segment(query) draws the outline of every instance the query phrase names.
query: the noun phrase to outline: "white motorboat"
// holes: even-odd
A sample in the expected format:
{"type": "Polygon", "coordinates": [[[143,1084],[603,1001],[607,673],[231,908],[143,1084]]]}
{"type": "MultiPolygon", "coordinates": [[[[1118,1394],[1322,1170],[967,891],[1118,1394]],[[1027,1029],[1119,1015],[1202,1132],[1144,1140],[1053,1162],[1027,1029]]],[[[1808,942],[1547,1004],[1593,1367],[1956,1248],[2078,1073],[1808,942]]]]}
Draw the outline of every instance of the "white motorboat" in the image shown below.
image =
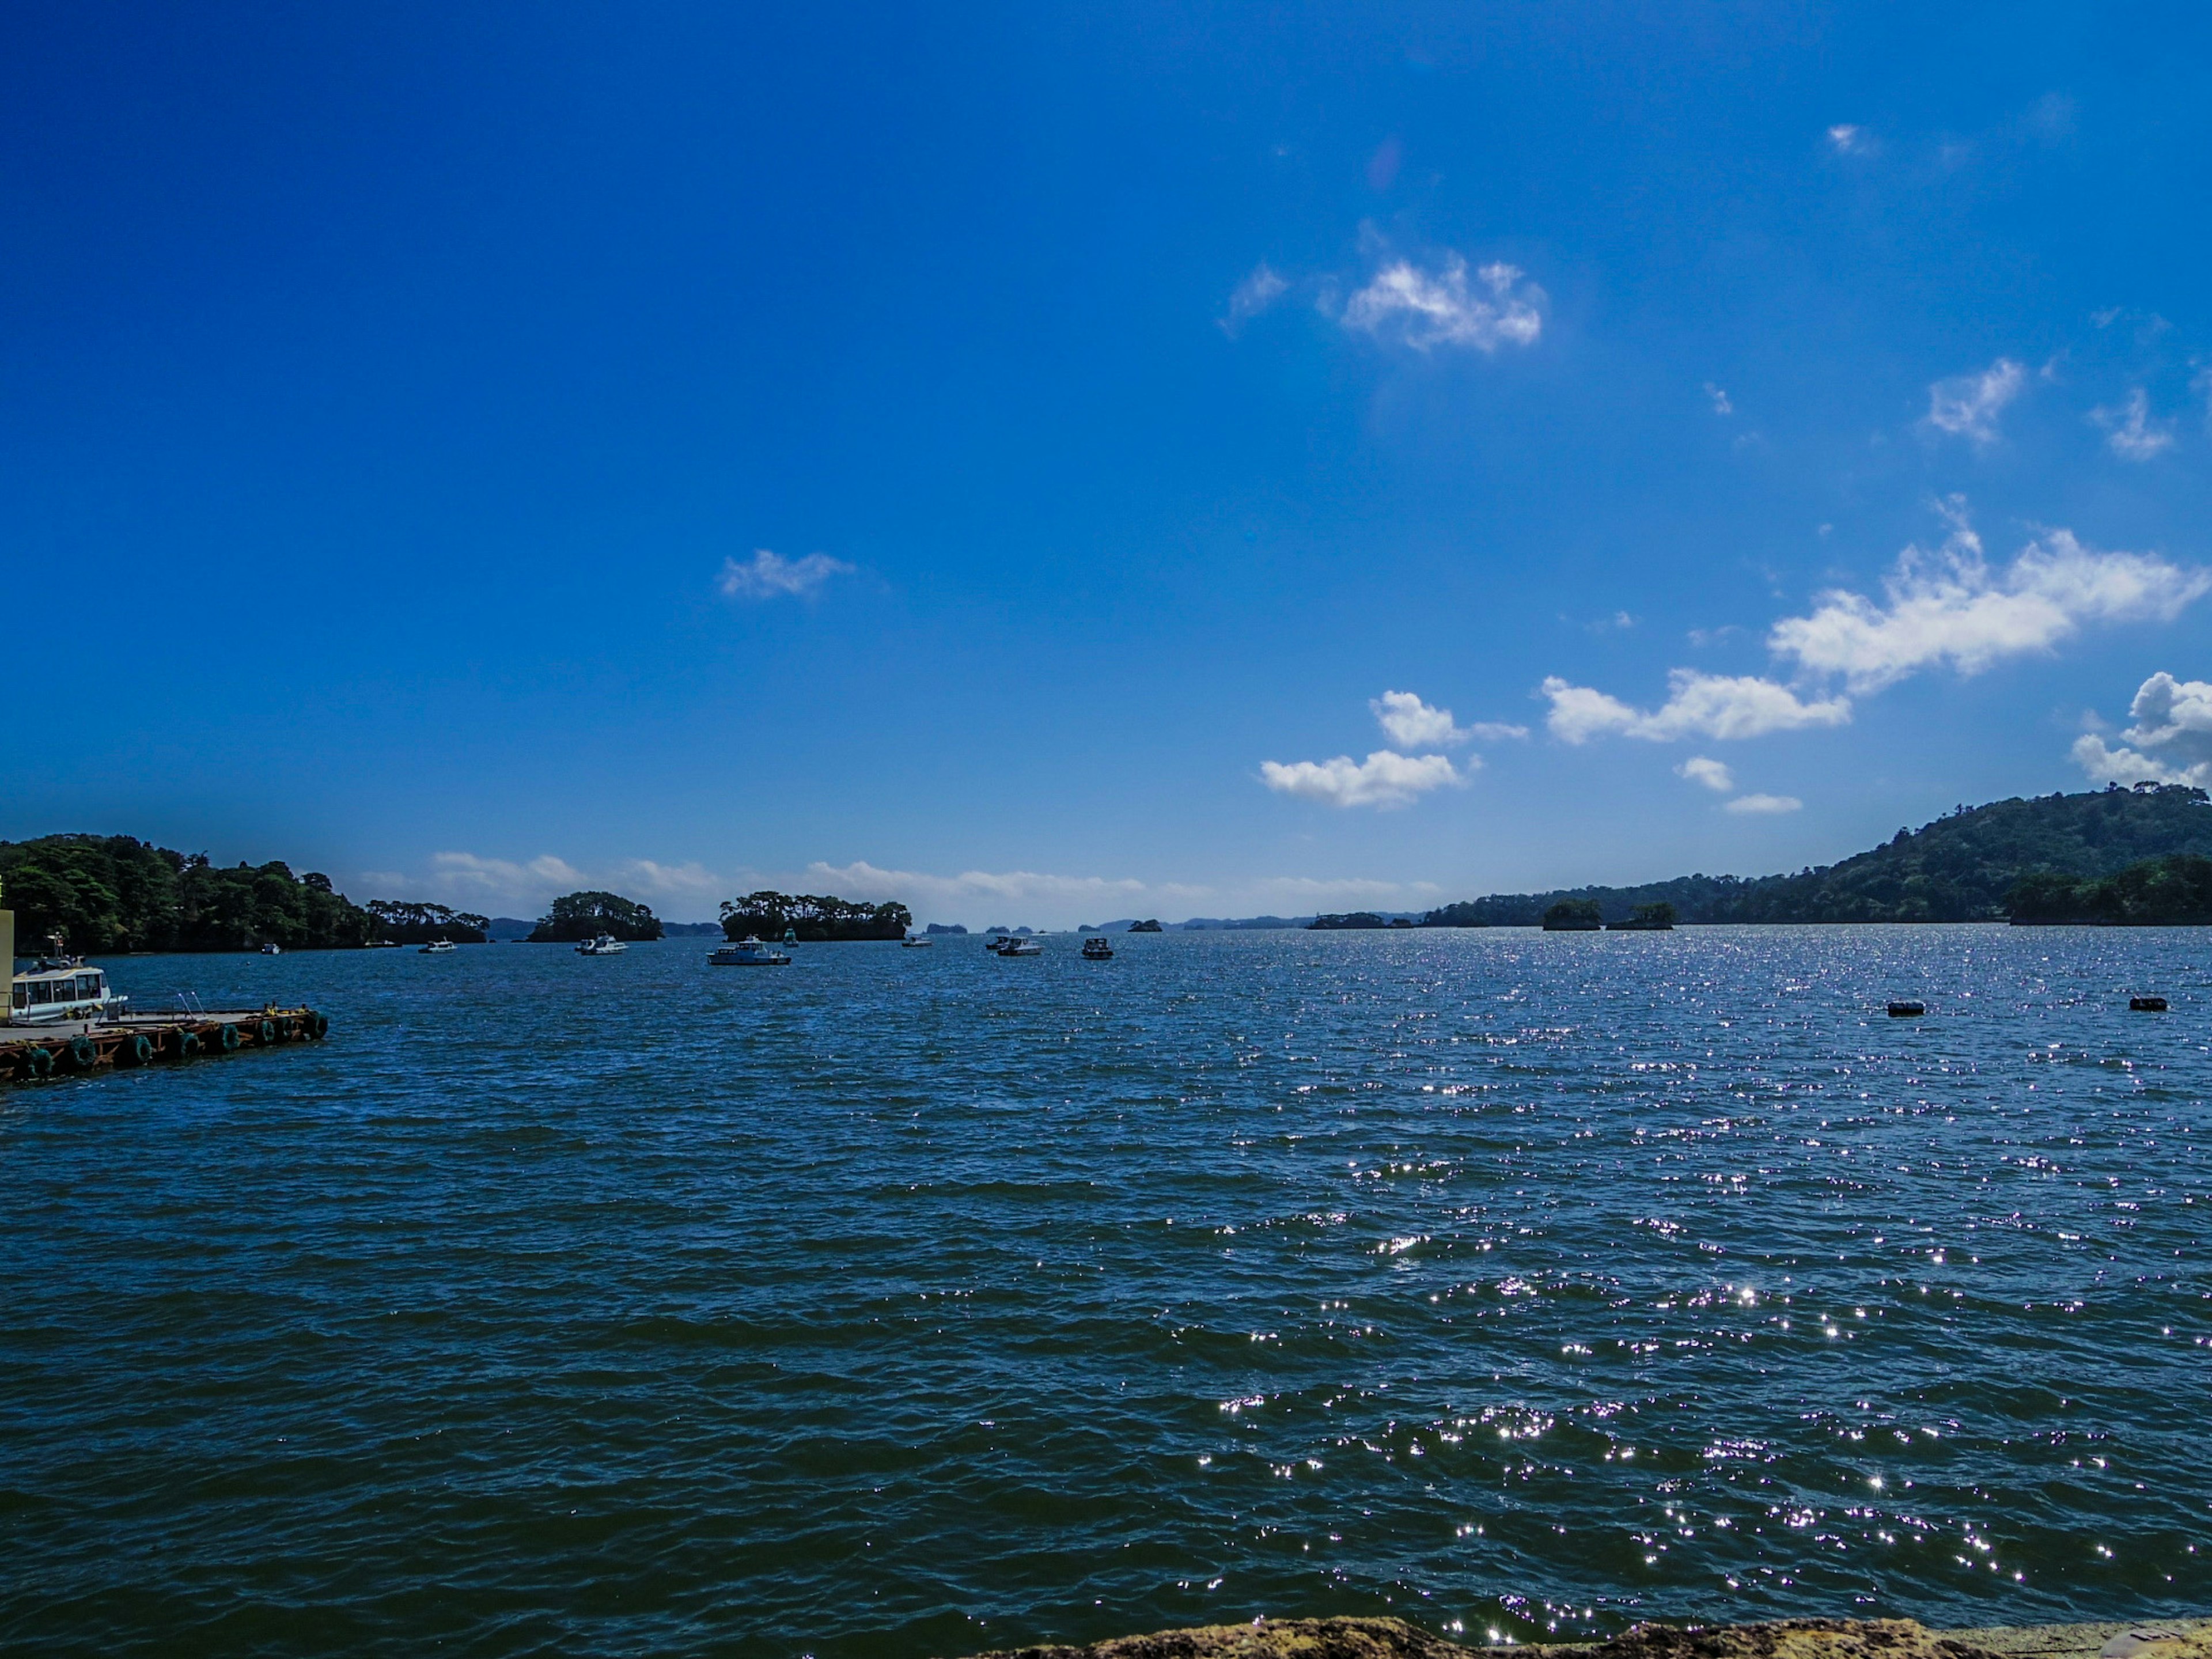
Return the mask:
{"type": "Polygon", "coordinates": [[[50,1024],[67,1020],[114,1018],[125,1013],[130,999],[109,989],[102,969],[87,966],[82,957],[58,955],[39,957],[29,972],[13,974],[8,1023],[18,1025],[50,1024]]]}
{"type": "Polygon", "coordinates": [[[793,959],[789,955],[777,951],[756,937],[748,936],[744,940],[719,948],[710,953],[709,961],[712,965],[762,965],[766,966],[789,965],[793,959]]]}
{"type": "Polygon", "coordinates": [[[1007,935],[1002,937],[991,949],[998,957],[1006,957],[1041,956],[1042,952],[1041,943],[1036,938],[1017,935],[1007,935]]]}
{"type": "Polygon", "coordinates": [[[441,938],[425,944],[419,951],[423,954],[441,954],[453,952],[459,948],[449,939],[441,938]]]}
{"type": "Polygon", "coordinates": [[[934,942],[933,939],[925,936],[908,935],[902,939],[902,944],[904,948],[927,948],[933,946],[934,942]]]}
{"type": "Polygon", "coordinates": [[[580,942],[576,946],[577,953],[586,956],[609,956],[626,951],[626,944],[610,934],[603,933],[594,938],[580,942]]]}
{"type": "Polygon", "coordinates": [[[259,954],[274,956],[282,954],[282,946],[273,942],[269,942],[259,945],[259,954]]]}

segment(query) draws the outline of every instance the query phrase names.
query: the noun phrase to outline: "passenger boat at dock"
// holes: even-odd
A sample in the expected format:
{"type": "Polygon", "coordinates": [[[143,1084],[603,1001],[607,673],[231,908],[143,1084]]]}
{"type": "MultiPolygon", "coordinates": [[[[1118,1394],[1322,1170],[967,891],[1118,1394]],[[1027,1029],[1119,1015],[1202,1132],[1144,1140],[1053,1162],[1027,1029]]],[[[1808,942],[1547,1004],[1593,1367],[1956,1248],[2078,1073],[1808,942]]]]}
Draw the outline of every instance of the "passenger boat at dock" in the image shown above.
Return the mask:
{"type": "Polygon", "coordinates": [[[39,957],[29,972],[12,974],[9,1024],[21,1026],[81,1020],[102,1020],[119,1017],[126,1011],[129,999],[109,989],[103,969],[88,966],[81,957],[55,955],[39,957]]]}
{"type": "Polygon", "coordinates": [[[789,955],[777,951],[756,937],[748,936],[744,940],[716,949],[710,953],[709,963],[716,966],[745,965],[778,966],[790,964],[792,958],[789,955]]]}

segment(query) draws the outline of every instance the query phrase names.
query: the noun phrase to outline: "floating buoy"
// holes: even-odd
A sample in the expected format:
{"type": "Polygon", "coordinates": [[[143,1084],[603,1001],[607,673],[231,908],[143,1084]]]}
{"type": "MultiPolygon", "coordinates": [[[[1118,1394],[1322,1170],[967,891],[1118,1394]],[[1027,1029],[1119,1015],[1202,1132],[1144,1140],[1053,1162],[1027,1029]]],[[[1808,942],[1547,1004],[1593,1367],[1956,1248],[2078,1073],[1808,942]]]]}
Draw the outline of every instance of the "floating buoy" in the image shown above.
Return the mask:
{"type": "Polygon", "coordinates": [[[1887,1011],[1891,1018],[1918,1017],[1926,1014],[1925,1004],[1918,1000],[1898,1000],[1888,1002],[1887,1011]]]}
{"type": "Polygon", "coordinates": [[[70,1067],[76,1071],[90,1071],[97,1065],[99,1058],[99,1045],[88,1036],[81,1034],[70,1040],[65,1051],[70,1067]]]}
{"type": "Polygon", "coordinates": [[[155,1058],[156,1050],[153,1040],[143,1033],[133,1033],[127,1036],[114,1052],[114,1061],[119,1066],[135,1066],[148,1064],[155,1058]]]}
{"type": "Polygon", "coordinates": [[[2161,996],[2136,996],[2130,998],[2130,1011],[2161,1012],[2168,1011],[2167,999],[2161,996]]]}
{"type": "Polygon", "coordinates": [[[220,1025],[213,1035],[211,1040],[218,1051],[226,1054],[235,1052],[240,1046],[242,1039],[237,1026],[234,1023],[225,1022],[220,1025]]]}

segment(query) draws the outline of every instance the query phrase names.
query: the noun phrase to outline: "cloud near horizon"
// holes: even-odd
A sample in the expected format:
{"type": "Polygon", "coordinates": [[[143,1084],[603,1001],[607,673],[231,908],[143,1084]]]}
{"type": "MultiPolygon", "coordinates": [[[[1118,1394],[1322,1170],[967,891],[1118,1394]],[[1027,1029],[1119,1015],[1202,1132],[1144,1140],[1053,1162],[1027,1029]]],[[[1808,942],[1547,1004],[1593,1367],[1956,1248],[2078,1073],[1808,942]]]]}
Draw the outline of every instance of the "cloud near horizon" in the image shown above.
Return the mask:
{"type": "MultiPolygon", "coordinates": [[[[1370,806],[1387,811],[1408,805],[1425,793],[1443,787],[1463,785],[1468,779],[1443,755],[1409,756],[1385,750],[1372,752],[1361,763],[1343,755],[1324,762],[1261,763],[1261,781],[1272,790],[1339,807],[1370,806]]],[[[1470,773],[1480,766],[1480,757],[1469,757],[1466,763],[1470,773]]]]}
{"type": "Polygon", "coordinates": [[[2199,680],[2179,681],[2162,670],[2143,681],[2130,704],[2131,726],[2120,734],[2126,746],[2113,748],[2093,732],[2078,738],[2070,752],[2092,782],[2130,785],[2145,781],[2212,787],[2212,683],[2199,680]]]}
{"type": "Polygon", "coordinates": [[[1802,801],[1796,797],[1761,793],[1746,793],[1723,803],[1722,810],[1729,813],[1765,815],[1790,813],[1802,809],[1802,801]]]}
{"type": "Polygon", "coordinates": [[[1557,676],[1547,678],[1540,690],[1553,705],[1546,724],[1553,735],[1576,746],[1601,736],[1621,735],[1654,742],[1673,741],[1694,735],[1733,741],[1782,731],[1839,726],[1849,722],[1852,708],[1847,698],[1802,700],[1788,687],[1758,677],[1712,675],[1680,667],[1668,672],[1669,697],[1659,709],[1645,712],[1592,688],[1577,686],[1557,676]]]}
{"type": "Polygon", "coordinates": [[[1675,768],[1677,775],[1713,791],[1727,793],[1735,788],[1732,771],[1725,763],[1705,757],[1692,757],[1675,768]]]}
{"type": "Polygon", "coordinates": [[[811,598],[832,577],[852,573],[855,567],[818,552],[788,561],[769,550],[757,550],[750,562],[726,556],[716,586],[726,598],[761,601],[781,597],[811,598]]]}

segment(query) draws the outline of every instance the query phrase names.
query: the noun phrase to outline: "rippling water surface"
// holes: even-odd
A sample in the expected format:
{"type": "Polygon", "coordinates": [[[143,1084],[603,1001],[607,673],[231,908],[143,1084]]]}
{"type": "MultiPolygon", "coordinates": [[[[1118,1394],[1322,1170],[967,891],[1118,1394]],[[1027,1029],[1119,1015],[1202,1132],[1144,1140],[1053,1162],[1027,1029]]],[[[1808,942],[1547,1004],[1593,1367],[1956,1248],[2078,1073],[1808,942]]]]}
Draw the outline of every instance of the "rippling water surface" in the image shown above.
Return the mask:
{"type": "Polygon", "coordinates": [[[1649,936],[1478,932],[1134,936],[1105,964],[1054,939],[1041,959],[998,962],[978,945],[803,946],[788,970],[709,970],[699,940],[596,961],[545,948],[124,960],[112,971],[143,999],[188,985],[210,1001],[310,1000],[334,1019],[327,1044],[0,1093],[0,1646],[42,1652],[927,1656],[1268,1613],[1396,1613],[1473,1640],[1609,1632],[1639,1616],[1900,1613],[1952,1625],[2204,1611],[2212,1601],[2212,1288],[2203,1248],[2212,1211],[2212,980],[2199,932],[1710,928],[1649,936]],[[1897,994],[1929,1001],[1923,1022],[1881,1016],[1897,994]],[[2142,989],[2173,999],[2164,1018],[2125,1012],[2142,989]]]}

